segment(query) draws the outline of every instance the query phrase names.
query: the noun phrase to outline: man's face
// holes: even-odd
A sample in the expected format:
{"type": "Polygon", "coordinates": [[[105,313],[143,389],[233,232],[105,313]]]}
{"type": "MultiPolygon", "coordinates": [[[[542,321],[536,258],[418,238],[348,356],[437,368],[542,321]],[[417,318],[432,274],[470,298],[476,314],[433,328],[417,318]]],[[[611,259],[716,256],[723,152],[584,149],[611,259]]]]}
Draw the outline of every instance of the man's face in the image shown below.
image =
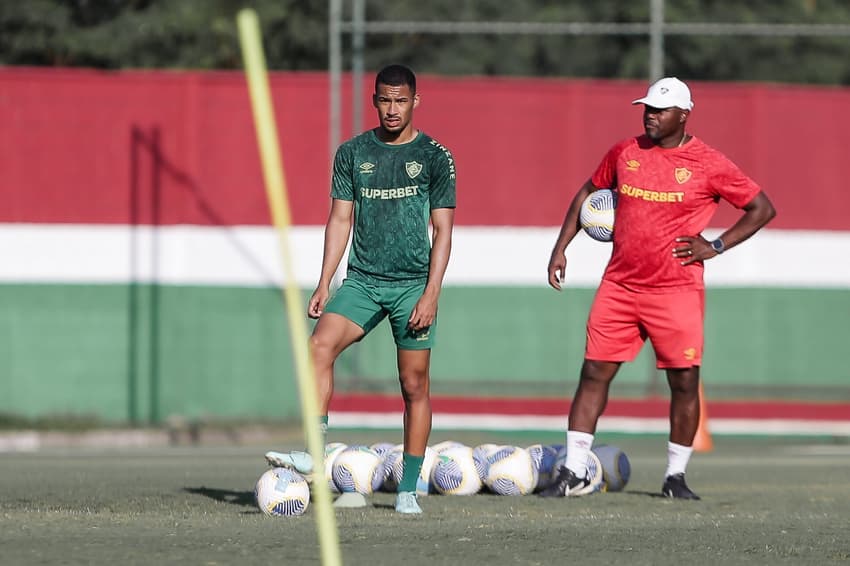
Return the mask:
{"type": "Polygon", "coordinates": [[[643,116],[644,127],[646,135],[652,140],[657,142],[681,131],[684,126],[687,116],[687,112],[675,107],[661,109],[645,105],[643,116]]]}
{"type": "Polygon", "coordinates": [[[377,110],[381,128],[388,132],[396,134],[405,130],[411,121],[414,108],[418,105],[419,99],[418,94],[412,93],[409,85],[402,85],[398,86],[379,84],[376,93],[373,98],[373,104],[377,110]]]}

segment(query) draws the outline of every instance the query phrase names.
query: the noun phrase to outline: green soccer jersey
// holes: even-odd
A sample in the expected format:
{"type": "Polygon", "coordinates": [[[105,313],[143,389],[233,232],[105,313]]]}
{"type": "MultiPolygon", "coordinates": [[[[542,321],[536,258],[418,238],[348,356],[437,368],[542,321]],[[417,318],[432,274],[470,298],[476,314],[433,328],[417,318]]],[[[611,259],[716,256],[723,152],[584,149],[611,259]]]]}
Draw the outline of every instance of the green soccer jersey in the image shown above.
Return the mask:
{"type": "Polygon", "coordinates": [[[448,149],[420,131],[410,143],[395,145],[382,143],[372,129],[351,139],[340,146],[335,155],[331,197],[354,202],[354,221],[352,245],[349,253],[348,274],[351,278],[378,285],[406,285],[426,282],[428,277],[431,245],[428,231],[430,211],[437,208],[454,208],[456,203],[454,159],[448,149]]]}

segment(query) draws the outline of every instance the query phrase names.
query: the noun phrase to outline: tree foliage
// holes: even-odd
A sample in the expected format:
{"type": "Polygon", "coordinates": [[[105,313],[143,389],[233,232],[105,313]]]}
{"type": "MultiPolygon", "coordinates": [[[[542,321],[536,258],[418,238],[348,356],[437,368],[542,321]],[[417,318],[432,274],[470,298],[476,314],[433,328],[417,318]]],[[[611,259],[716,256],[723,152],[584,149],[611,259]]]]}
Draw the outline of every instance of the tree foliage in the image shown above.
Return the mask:
{"type": "MultiPolygon", "coordinates": [[[[107,69],[150,68],[233,69],[242,65],[234,14],[246,5],[255,8],[260,15],[269,67],[282,70],[326,70],[328,63],[328,1],[324,0],[31,0],[0,3],[0,65],[84,66],[107,69]]],[[[649,39],[641,35],[515,35],[479,34],[375,33],[366,35],[365,67],[373,70],[390,61],[403,61],[419,71],[443,74],[642,78],[648,75],[649,39]]],[[[850,36],[761,37],[718,35],[667,35],[665,42],[665,73],[707,80],[749,80],[850,85],[850,36]]],[[[650,0],[515,0],[396,0],[392,2],[366,1],[367,19],[385,21],[456,21],[645,23],[649,20],[650,0]]],[[[843,0],[665,0],[665,21],[670,22],[821,24],[850,24],[850,3],[843,0]]],[[[351,38],[347,33],[343,39],[346,66],[351,65],[351,38]]],[[[351,0],[344,0],[344,19],[351,19],[351,0]]]]}

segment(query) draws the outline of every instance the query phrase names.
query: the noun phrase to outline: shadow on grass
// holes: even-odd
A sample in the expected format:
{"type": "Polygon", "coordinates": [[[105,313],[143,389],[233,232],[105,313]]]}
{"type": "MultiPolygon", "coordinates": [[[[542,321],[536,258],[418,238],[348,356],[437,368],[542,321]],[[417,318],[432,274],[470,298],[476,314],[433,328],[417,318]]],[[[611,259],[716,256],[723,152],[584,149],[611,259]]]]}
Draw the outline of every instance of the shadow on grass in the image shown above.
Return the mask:
{"type": "Polygon", "coordinates": [[[233,490],[219,489],[200,486],[202,487],[187,487],[183,489],[186,492],[207,497],[214,500],[241,506],[256,508],[253,491],[233,490]]]}
{"type": "Polygon", "coordinates": [[[700,500],[691,500],[679,498],[672,498],[663,494],[659,490],[658,492],[642,491],[636,491],[629,490],[624,492],[625,493],[649,497],[651,498],[668,500],[673,501],[680,502],[684,501],[689,503],[693,502],[694,504],[700,500]]]}

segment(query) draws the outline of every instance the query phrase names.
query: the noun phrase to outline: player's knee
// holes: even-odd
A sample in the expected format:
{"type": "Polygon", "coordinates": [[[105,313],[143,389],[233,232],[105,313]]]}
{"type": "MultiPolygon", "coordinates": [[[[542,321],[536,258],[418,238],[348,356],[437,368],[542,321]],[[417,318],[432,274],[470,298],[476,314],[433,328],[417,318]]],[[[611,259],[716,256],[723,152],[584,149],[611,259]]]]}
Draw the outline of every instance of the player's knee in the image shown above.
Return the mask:
{"type": "Polygon", "coordinates": [[[404,397],[409,400],[416,400],[429,397],[429,378],[427,372],[415,370],[416,371],[409,371],[401,372],[399,376],[399,380],[404,397]]]}
{"type": "Polygon", "coordinates": [[[594,384],[598,384],[602,385],[607,384],[612,380],[619,366],[618,364],[607,362],[602,362],[594,360],[584,360],[580,377],[581,382],[589,385],[594,384]]]}
{"type": "Polygon", "coordinates": [[[335,356],[335,348],[332,343],[319,334],[315,334],[309,338],[310,349],[315,363],[323,365],[333,363],[335,356]]]}
{"type": "Polygon", "coordinates": [[[672,394],[676,395],[682,398],[698,398],[699,392],[699,375],[694,368],[688,368],[684,369],[667,369],[668,379],[668,383],[672,394]]]}

